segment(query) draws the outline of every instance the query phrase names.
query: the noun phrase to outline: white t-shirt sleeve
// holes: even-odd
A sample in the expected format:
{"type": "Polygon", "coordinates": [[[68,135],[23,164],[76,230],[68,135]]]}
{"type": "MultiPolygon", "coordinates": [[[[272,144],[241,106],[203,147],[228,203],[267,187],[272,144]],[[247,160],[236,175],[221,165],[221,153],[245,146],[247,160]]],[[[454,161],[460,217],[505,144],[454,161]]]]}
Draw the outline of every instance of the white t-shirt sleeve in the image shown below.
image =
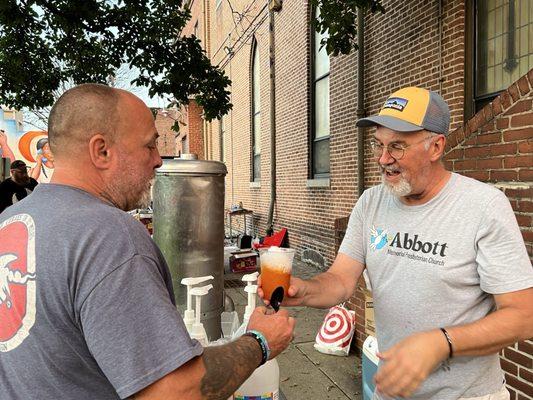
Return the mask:
{"type": "Polygon", "coordinates": [[[477,251],[476,260],[480,277],[480,286],[483,291],[493,294],[501,294],[533,287],[533,271],[517,221],[509,201],[503,193],[499,192],[487,205],[476,236],[476,243],[477,251]]]}

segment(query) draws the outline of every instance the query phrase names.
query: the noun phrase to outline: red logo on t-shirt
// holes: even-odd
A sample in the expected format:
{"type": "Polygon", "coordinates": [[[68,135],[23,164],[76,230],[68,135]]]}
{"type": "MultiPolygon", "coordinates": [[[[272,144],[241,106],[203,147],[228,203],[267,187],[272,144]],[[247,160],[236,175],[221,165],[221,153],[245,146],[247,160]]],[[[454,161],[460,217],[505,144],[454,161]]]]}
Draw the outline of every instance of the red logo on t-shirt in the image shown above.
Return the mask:
{"type": "Polygon", "coordinates": [[[35,321],[36,303],[35,245],[35,230],[33,218],[26,214],[19,214],[3,222],[0,227],[0,352],[6,352],[12,350],[20,345],[28,335],[35,321]]]}

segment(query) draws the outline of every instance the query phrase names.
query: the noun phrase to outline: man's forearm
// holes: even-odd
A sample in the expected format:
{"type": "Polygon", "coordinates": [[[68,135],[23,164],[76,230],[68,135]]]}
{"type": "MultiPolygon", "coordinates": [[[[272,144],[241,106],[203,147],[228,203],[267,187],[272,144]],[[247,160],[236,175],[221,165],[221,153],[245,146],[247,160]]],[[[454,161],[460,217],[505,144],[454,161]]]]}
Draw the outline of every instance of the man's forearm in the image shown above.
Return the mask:
{"type": "Polygon", "coordinates": [[[304,301],[304,305],[316,308],[328,308],[347,300],[353,293],[353,289],[345,287],[342,281],[337,275],[330,272],[325,272],[306,281],[306,286],[307,292],[304,301]]]}
{"type": "Polygon", "coordinates": [[[531,316],[513,308],[505,308],[496,311],[478,321],[467,325],[450,327],[446,328],[451,338],[454,356],[482,356],[496,353],[503,348],[516,342],[527,339],[533,336],[532,328],[533,324],[531,316]]]}
{"type": "Polygon", "coordinates": [[[2,151],[2,157],[5,158],[9,158],[11,163],[15,161],[15,157],[13,152],[12,151],[9,146],[6,145],[2,146],[0,144],[0,148],[2,151]]]}
{"type": "Polygon", "coordinates": [[[252,373],[259,365],[261,361],[261,350],[259,344],[254,338],[247,336],[243,336],[238,340],[223,346],[214,346],[206,348],[202,357],[205,369],[205,374],[201,381],[201,390],[202,398],[209,399],[226,399],[232,395],[238,388],[252,373]]]}

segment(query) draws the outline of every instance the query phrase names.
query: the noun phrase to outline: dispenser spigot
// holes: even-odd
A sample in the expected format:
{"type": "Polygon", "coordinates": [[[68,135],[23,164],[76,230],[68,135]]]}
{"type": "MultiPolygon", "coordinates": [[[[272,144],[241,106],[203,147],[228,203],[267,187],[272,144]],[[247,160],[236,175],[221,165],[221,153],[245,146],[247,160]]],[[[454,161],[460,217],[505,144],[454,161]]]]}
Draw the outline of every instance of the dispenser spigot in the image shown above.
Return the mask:
{"type": "Polygon", "coordinates": [[[214,279],[214,277],[210,275],[211,276],[191,277],[183,278],[180,283],[187,287],[187,307],[184,313],[184,322],[186,326],[188,332],[191,333],[193,324],[195,320],[195,312],[192,305],[192,294],[191,292],[194,285],[198,284],[214,279]]]}
{"type": "Polygon", "coordinates": [[[203,346],[207,346],[208,342],[207,334],[203,325],[200,320],[201,312],[201,297],[207,294],[209,290],[213,288],[212,284],[200,287],[195,287],[191,289],[191,295],[195,296],[196,301],[195,320],[192,326],[192,329],[190,334],[192,339],[197,339],[203,346]]]}

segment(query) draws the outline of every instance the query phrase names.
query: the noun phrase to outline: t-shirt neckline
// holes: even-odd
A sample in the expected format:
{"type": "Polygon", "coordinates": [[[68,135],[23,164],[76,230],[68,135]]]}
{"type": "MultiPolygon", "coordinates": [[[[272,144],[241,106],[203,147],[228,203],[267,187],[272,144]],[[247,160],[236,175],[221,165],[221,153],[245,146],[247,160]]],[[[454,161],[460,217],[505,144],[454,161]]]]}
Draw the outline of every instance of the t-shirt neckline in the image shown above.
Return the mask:
{"type": "Polygon", "coordinates": [[[457,174],[451,171],[451,176],[441,190],[431,199],[427,202],[422,204],[416,205],[407,205],[402,202],[398,197],[390,193],[388,194],[393,197],[393,202],[399,209],[410,212],[414,212],[419,211],[425,208],[431,207],[446,195],[451,189],[455,183],[457,179],[457,174]]]}

